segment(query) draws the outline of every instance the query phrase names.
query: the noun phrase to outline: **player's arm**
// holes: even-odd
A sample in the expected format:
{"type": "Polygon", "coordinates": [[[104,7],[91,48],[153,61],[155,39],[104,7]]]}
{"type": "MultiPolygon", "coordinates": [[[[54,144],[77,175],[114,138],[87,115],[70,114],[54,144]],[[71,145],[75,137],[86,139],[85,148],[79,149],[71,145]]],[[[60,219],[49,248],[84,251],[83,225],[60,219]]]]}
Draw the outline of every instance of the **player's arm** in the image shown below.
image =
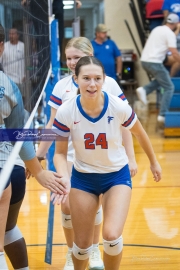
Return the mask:
{"type": "Polygon", "coordinates": [[[60,204],[61,202],[64,203],[70,191],[70,179],[68,171],[67,162],[68,141],[68,137],[66,137],[58,136],[58,140],[56,142],[55,152],[53,160],[54,161],[54,165],[56,169],[57,173],[59,173],[62,175],[61,182],[62,186],[66,189],[66,193],[64,195],[60,195],[52,194],[51,199],[52,200],[54,204],[60,204]]]}
{"type": "MultiPolygon", "coordinates": [[[[30,141],[25,141],[23,144],[19,154],[21,158],[24,162],[26,166],[33,175],[42,186],[49,189],[50,191],[61,194],[66,190],[60,187],[60,177],[57,173],[49,171],[43,170],[35,155],[34,147],[32,142],[30,141]]],[[[14,129],[22,128],[24,124],[24,114],[22,113],[24,110],[22,99],[19,89],[15,88],[18,86],[15,86],[14,92],[16,92],[17,100],[17,105],[12,108],[11,113],[8,117],[4,119],[4,122],[7,129],[9,128],[14,129]]]]}
{"type": "Polygon", "coordinates": [[[154,179],[156,182],[160,181],[161,177],[161,168],[157,160],[152,146],[148,136],[144,129],[143,128],[139,120],[137,119],[135,123],[131,129],[130,130],[132,133],[137,139],[143,149],[148,157],[148,158],[150,162],[150,167],[154,177],[154,179]]]}
{"type": "MultiPolygon", "coordinates": [[[[40,158],[44,158],[44,157],[46,154],[48,150],[52,144],[53,141],[41,141],[37,151],[36,154],[36,156],[40,158]]],[[[57,110],[58,109],[56,109],[52,107],[51,108],[51,113],[50,118],[45,128],[47,129],[51,129],[54,121],[57,110]]]]}
{"type": "Polygon", "coordinates": [[[126,153],[128,157],[129,161],[128,166],[129,164],[129,168],[131,175],[131,177],[134,177],[137,173],[137,165],[135,157],[134,149],[133,140],[131,132],[127,129],[123,127],[122,128],[122,134],[123,144],[125,148],[126,153]]]}

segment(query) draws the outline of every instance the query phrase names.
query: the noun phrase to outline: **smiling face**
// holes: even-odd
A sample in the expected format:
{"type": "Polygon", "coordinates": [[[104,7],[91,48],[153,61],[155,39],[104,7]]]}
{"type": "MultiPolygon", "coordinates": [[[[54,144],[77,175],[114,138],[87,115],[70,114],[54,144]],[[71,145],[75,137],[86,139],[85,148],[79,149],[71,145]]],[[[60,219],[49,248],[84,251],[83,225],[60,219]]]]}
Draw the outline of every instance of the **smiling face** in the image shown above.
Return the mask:
{"type": "Polygon", "coordinates": [[[86,54],[80,50],[77,49],[73,47],[69,47],[71,48],[67,48],[65,52],[66,56],[66,62],[67,66],[73,73],[75,72],[75,68],[78,61],[81,57],[86,56],[88,55],[86,54]]]}
{"type": "Polygon", "coordinates": [[[94,99],[101,95],[101,90],[104,82],[105,76],[103,72],[102,67],[94,64],[89,64],[81,67],[78,76],[75,77],[75,79],[78,85],[79,85],[81,96],[85,98],[92,98],[94,99]]]}

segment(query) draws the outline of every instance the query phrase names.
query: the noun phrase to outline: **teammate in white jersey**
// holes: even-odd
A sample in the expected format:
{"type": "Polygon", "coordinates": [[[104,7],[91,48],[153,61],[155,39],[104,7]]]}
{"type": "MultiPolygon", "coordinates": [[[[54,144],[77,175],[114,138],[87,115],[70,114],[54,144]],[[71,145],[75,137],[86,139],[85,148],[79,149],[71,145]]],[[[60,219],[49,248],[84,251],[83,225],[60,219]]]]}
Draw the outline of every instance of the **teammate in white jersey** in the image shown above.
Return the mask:
{"type": "MultiPolygon", "coordinates": [[[[27,262],[23,256],[20,262],[17,262],[18,258],[14,258],[9,254],[13,252],[10,252],[10,247],[14,240],[22,239],[22,236],[17,228],[15,229],[17,215],[19,206],[14,205],[22,199],[23,187],[21,187],[22,190],[16,190],[17,187],[12,189],[13,193],[11,199],[13,199],[14,206],[9,209],[9,205],[11,193],[11,184],[13,175],[12,173],[7,183],[0,199],[0,269],[4,270],[8,269],[4,255],[3,248],[5,243],[7,253],[13,263],[14,268],[19,269],[28,269],[27,262]],[[23,268],[19,265],[25,261],[23,268]],[[8,232],[5,237],[5,227],[8,232]],[[8,215],[8,223],[6,228],[7,217],[8,215]]],[[[23,128],[24,124],[24,110],[23,106],[22,97],[18,88],[15,83],[10,80],[1,70],[0,73],[0,129],[8,128],[13,129],[23,128]]],[[[32,142],[25,141],[19,153],[25,164],[36,178],[40,184],[52,191],[57,191],[61,192],[59,188],[59,175],[56,173],[43,170],[38,161],[35,155],[34,147],[32,142]]],[[[0,173],[3,168],[12,149],[11,143],[9,142],[0,141],[0,173]]],[[[0,24],[0,57],[2,54],[4,49],[4,45],[5,33],[3,28],[0,24]]],[[[17,252],[21,252],[21,258],[25,253],[19,248],[17,249],[18,245],[16,240],[15,242],[14,249],[14,254],[17,252]]],[[[22,166],[22,160],[18,159],[20,160],[16,160],[16,164],[22,166]]],[[[18,173],[18,177],[22,177],[22,173],[18,173]]]]}
{"type": "Polygon", "coordinates": [[[152,173],[155,181],[158,182],[161,178],[161,168],[154,153],[152,146],[148,137],[132,109],[129,105],[118,98],[101,90],[105,78],[104,69],[100,61],[91,56],[85,56],[80,59],[77,64],[75,70],[75,79],[79,86],[80,94],[59,107],[53,125],[53,129],[59,136],[60,140],[56,141],[56,148],[54,158],[54,162],[56,169],[62,176],[61,180],[62,186],[67,189],[64,195],[53,195],[52,197],[58,204],[65,201],[69,192],[70,206],[74,232],[73,255],[74,270],[85,270],[92,248],[94,225],[97,210],[99,206],[99,196],[103,194],[102,200],[104,220],[103,228],[104,264],[106,270],[118,270],[119,268],[122,255],[123,244],[122,233],[129,207],[131,195],[131,178],[128,166],[128,160],[122,142],[122,126],[128,129],[134,134],[147,155],[149,159],[152,173]],[[70,180],[67,164],[67,159],[68,139],[70,133],[75,151],[73,172],[70,180]]]}
{"type": "MultiPolygon", "coordinates": [[[[51,107],[51,116],[46,128],[51,128],[53,123],[56,112],[59,106],[71,98],[77,95],[78,86],[74,79],[74,73],[76,64],[79,59],[83,56],[89,55],[93,55],[93,48],[91,42],[87,38],[83,37],[77,37],[79,38],[74,38],[69,41],[66,46],[65,51],[67,61],[66,62],[68,67],[72,72],[73,74],[64,78],[57,83],[54,88],[52,94],[48,103],[51,107]]],[[[73,231],[70,213],[69,203],[67,199],[66,202],[61,205],[62,224],[66,239],[68,247],[67,259],[63,270],[74,270],[72,259],[71,257],[73,241],[73,231]]],[[[89,269],[93,269],[96,268],[100,270],[104,268],[102,260],[101,261],[100,251],[98,247],[99,243],[99,237],[102,219],[102,206],[97,212],[95,224],[93,246],[94,246],[93,251],[90,257],[89,264],[89,269]]],[[[129,160],[129,165],[132,178],[137,172],[137,165],[135,159],[134,153],[131,133],[127,130],[123,129],[123,141],[129,160]]],[[[108,92],[120,98],[125,102],[127,102],[127,99],[118,85],[115,80],[107,76],[103,85],[103,90],[108,92]]],[[[73,160],[73,155],[74,151],[72,145],[71,139],[69,139],[68,154],[68,161],[69,171],[71,175],[73,160]]],[[[41,142],[36,155],[41,158],[45,155],[48,150],[50,143],[45,142],[41,142]]]]}

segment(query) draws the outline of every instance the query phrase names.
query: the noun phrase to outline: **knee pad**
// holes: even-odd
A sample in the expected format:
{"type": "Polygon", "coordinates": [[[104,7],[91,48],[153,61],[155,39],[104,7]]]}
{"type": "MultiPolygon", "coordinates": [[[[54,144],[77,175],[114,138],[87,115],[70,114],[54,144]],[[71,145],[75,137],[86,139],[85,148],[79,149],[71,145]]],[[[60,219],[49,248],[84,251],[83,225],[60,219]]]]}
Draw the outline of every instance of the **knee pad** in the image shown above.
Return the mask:
{"type": "Polygon", "coordinates": [[[72,229],[73,227],[72,226],[71,215],[67,215],[62,212],[61,212],[62,226],[68,229],[72,229]]]}
{"type": "Polygon", "coordinates": [[[84,260],[88,259],[91,253],[93,246],[88,247],[90,248],[84,249],[80,249],[74,242],[73,245],[72,251],[74,256],[79,260],[84,260]]]}
{"type": "Polygon", "coordinates": [[[7,270],[8,270],[8,267],[5,259],[4,252],[0,252],[0,269],[7,270]]]}
{"type": "Polygon", "coordinates": [[[95,225],[98,225],[102,223],[102,206],[98,209],[95,220],[95,225]]]}
{"type": "Polygon", "coordinates": [[[105,253],[106,253],[111,256],[115,256],[121,253],[121,252],[123,248],[123,238],[121,235],[118,239],[110,241],[107,241],[103,239],[103,244],[105,253]]]}
{"type": "Polygon", "coordinates": [[[19,226],[15,226],[13,229],[6,232],[5,233],[4,242],[4,246],[8,245],[22,238],[23,238],[23,236],[19,228],[17,227],[19,226]]]}

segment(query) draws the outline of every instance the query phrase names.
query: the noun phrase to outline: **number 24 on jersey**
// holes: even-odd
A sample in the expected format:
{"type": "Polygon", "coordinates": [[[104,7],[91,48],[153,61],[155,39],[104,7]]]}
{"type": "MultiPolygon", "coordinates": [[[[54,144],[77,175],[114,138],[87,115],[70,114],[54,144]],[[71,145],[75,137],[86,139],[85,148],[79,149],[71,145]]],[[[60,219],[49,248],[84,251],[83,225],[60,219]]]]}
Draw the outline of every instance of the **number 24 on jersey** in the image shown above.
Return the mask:
{"type": "Polygon", "coordinates": [[[99,133],[99,134],[95,140],[95,138],[94,134],[90,133],[86,133],[84,136],[85,142],[84,140],[85,145],[85,149],[95,149],[96,146],[101,146],[101,149],[108,149],[108,143],[106,139],[106,133],[99,133]]]}

